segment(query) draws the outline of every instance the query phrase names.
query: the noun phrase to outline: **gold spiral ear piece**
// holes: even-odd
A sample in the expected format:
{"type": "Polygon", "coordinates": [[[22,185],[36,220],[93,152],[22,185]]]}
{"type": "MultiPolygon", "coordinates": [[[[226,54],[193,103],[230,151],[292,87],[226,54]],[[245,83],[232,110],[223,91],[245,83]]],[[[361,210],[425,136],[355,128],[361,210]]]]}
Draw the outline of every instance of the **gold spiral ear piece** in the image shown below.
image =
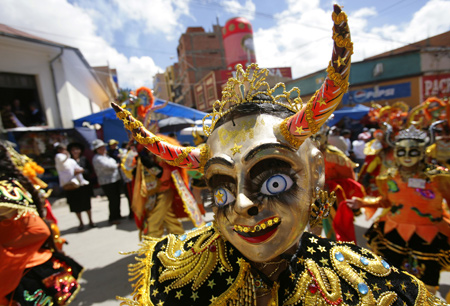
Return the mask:
{"type": "Polygon", "coordinates": [[[310,214],[309,221],[311,228],[312,228],[322,223],[322,219],[328,217],[330,208],[336,201],[336,197],[334,191],[329,194],[328,195],[328,191],[318,190],[313,192],[313,202],[310,207],[310,214]]]}

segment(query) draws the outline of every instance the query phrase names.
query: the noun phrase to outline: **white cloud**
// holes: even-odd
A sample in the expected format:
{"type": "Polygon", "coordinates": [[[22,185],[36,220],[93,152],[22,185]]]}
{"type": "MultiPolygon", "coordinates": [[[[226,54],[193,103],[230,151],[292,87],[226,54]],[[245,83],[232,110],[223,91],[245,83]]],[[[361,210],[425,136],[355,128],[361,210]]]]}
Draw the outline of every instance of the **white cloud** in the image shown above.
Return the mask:
{"type": "MultiPolygon", "coordinates": [[[[0,22],[12,27],[49,40],[78,48],[87,60],[91,66],[109,65],[118,70],[119,83],[121,87],[136,88],[142,86],[152,87],[152,76],[161,70],[150,57],[146,56],[128,58],[110,45],[103,37],[99,36],[97,27],[92,18],[100,13],[92,7],[84,9],[78,5],[73,5],[65,1],[55,0],[30,1],[24,0],[3,0],[0,12],[0,22]]],[[[113,27],[120,27],[122,23],[118,22],[113,27]]]]}
{"type": "Polygon", "coordinates": [[[331,11],[326,12],[318,7],[318,1],[309,1],[306,0],[298,2],[304,2],[308,9],[302,9],[302,5],[290,0],[288,9],[281,13],[276,15],[276,26],[269,29],[260,29],[254,33],[255,44],[257,61],[261,67],[292,67],[294,77],[298,77],[325,67],[331,56],[332,47],[330,38],[332,24],[331,17],[331,11]]]}
{"type": "Polygon", "coordinates": [[[255,12],[256,8],[254,3],[250,0],[246,0],[244,5],[243,5],[236,0],[226,0],[221,3],[221,4],[224,8],[226,12],[233,14],[237,16],[244,17],[250,20],[253,20],[255,16],[255,12]]]}
{"type": "Polygon", "coordinates": [[[148,33],[164,33],[168,40],[177,39],[184,29],[184,28],[179,22],[179,18],[183,15],[189,16],[189,0],[129,0],[125,1],[121,0],[114,0],[120,11],[124,13],[129,20],[141,21],[145,24],[142,30],[148,33]]]}
{"type": "MultiPolygon", "coordinates": [[[[326,68],[331,57],[332,47],[331,33],[332,33],[331,7],[326,11],[320,8],[318,0],[287,0],[288,8],[275,16],[277,21],[275,26],[269,29],[260,29],[254,33],[254,37],[257,61],[261,67],[273,67],[288,66],[292,67],[294,79],[326,68]]],[[[353,61],[360,61],[367,57],[391,50],[416,41],[450,30],[450,20],[447,15],[450,10],[450,0],[429,0],[421,9],[416,12],[411,20],[404,24],[388,24],[370,28],[369,19],[377,15],[376,9],[372,7],[367,7],[351,12],[347,11],[354,48],[353,61]]]]}
{"type": "Polygon", "coordinates": [[[372,32],[376,33],[385,38],[402,41],[406,43],[412,43],[443,32],[450,30],[450,18],[448,18],[448,14],[450,11],[450,1],[446,0],[430,0],[419,10],[414,15],[410,22],[401,26],[397,27],[390,25],[374,28],[372,32]]]}

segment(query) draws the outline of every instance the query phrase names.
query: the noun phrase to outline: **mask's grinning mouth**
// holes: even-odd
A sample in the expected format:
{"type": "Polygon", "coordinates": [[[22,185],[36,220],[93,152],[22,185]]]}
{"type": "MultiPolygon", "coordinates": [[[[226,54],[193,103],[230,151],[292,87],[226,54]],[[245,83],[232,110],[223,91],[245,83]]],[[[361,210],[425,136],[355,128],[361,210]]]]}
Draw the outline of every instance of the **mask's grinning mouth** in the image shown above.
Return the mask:
{"type": "Polygon", "coordinates": [[[234,225],[234,231],[241,236],[250,238],[253,237],[258,237],[263,236],[270,232],[274,231],[280,224],[282,220],[278,217],[272,217],[267,219],[266,219],[253,226],[234,225]]]}

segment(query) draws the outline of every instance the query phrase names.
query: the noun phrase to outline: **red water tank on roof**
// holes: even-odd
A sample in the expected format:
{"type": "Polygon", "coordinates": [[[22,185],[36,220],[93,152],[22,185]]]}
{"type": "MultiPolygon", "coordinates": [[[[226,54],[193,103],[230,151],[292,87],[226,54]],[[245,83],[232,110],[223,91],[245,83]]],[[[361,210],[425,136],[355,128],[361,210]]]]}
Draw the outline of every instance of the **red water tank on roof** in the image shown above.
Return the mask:
{"type": "Polygon", "coordinates": [[[237,17],[228,20],[222,30],[226,58],[227,68],[234,69],[237,64],[241,64],[245,67],[252,63],[256,63],[255,50],[253,40],[253,32],[251,24],[246,18],[241,17],[237,17]]]}

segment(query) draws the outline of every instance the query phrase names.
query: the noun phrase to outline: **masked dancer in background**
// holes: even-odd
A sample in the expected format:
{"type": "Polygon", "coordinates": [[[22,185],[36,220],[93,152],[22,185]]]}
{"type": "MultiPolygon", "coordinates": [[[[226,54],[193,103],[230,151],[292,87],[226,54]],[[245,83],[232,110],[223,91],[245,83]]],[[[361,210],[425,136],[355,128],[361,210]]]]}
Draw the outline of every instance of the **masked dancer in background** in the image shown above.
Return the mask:
{"type": "Polygon", "coordinates": [[[11,160],[6,148],[0,144],[0,305],[68,305],[78,293],[80,286],[77,280],[83,268],[72,259],[59,252],[51,236],[51,229],[43,220],[43,205],[38,191],[31,183],[15,166],[11,160]]]}
{"type": "MultiPolygon", "coordinates": [[[[155,237],[162,237],[164,233],[169,234],[181,234],[185,232],[179,219],[191,217],[189,210],[185,203],[188,191],[187,186],[188,182],[188,178],[186,169],[181,169],[169,164],[147,151],[142,145],[138,145],[138,153],[134,187],[132,207],[137,225],[140,231],[140,235],[155,237]],[[180,180],[178,180],[173,176],[174,170],[176,175],[180,180]]],[[[157,135],[165,141],[165,142],[175,146],[180,146],[178,141],[170,137],[160,134],[157,135]]],[[[202,225],[196,224],[194,218],[194,225],[202,225]]]]}
{"type": "Polygon", "coordinates": [[[180,235],[171,235],[158,239],[146,239],[140,252],[139,262],[129,268],[136,281],[133,300],[124,300],[124,304],[135,305],[392,305],[436,305],[440,301],[429,293],[420,280],[395,268],[376,255],[351,243],[339,243],[304,232],[308,224],[314,226],[329,208],[330,200],[326,192],[322,191],[324,180],[324,165],[322,155],[309,139],[334,111],[347,89],[352,48],[346,16],[336,4],[333,13],[333,37],[335,42],[327,77],[322,86],[307,103],[302,104],[297,87],[274,96],[275,89],[285,87],[281,82],[273,89],[264,81],[269,72],[252,63],[245,72],[238,64],[235,78],[230,78],[223,92],[222,100],[215,103],[211,114],[204,118],[213,120],[211,126],[203,126],[207,140],[204,147],[176,147],[144,129],[129,113],[114,105],[118,115],[140,143],[170,164],[186,168],[203,169],[213,201],[214,222],[180,235]]]}
{"type": "MultiPolygon", "coordinates": [[[[184,232],[183,226],[179,219],[190,218],[195,227],[205,224],[201,215],[205,213],[202,206],[197,204],[188,187],[188,179],[187,170],[170,165],[160,158],[147,151],[143,145],[138,144],[135,150],[131,151],[123,157],[121,165],[125,175],[131,179],[132,193],[132,201],[131,206],[136,224],[139,230],[139,236],[161,237],[165,234],[180,234],[184,232]]],[[[150,103],[145,107],[138,106],[139,116],[143,119],[145,127],[156,132],[158,128],[157,123],[151,124],[151,117],[153,112],[168,105],[168,101],[158,106],[153,105],[154,100],[148,88],[145,93],[150,93],[150,103]]],[[[157,137],[174,146],[180,146],[179,142],[174,138],[157,133],[157,137]]],[[[143,89],[139,88],[138,93],[143,89]]]]}
{"type": "MultiPolygon", "coordinates": [[[[371,118],[371,121],[378,123],[379,127],[373,134],[374,139],[368,142],[365,147],[364,152],[366,156],[365,161],[358,175],[358,180],[365,188],[368,195],[375,196],[379,196],[379,192],[375,180],[375,178],[393,165],[394,161],[393,150],[385,141],[384,122],[389,123],[393,128],[394,135],[402,128],[407,115],[408,107],[404,102],[399,101],[389,106],[379,107],[373,106],[371,118]]],[[[369,218],[375,213],[371,211],[370,213],[366,212],[367,217],[369,218]]]]}
{"type": "Polygon", "coordinates": [[[424,162],[426,147],[434,141],[433,130],[434,126],[442,122],[436,122],[430,126],[430,136],[427,141],[427,133],[419,130],[412,126],[399,132],[393,144],[389,138],[391,129],[388,129],[387,141],[394,149],[396,166],[388,169],[387,173],[378,176],[376,180],[380,193],[379,197],[354,198],[347,201],[350,208],[369,207],[377,207],[390,208],[373,225],[366,233],[368,243],[374,252],[385,257],[393,264],[414,275],[423,281],[431,292],[435,293],[438,288],[440,271],[450,269],[450,226],[447,219],[443,218],[443,200],[450,201],[450,173],[447,169],[430,165],[424,162]]]}

